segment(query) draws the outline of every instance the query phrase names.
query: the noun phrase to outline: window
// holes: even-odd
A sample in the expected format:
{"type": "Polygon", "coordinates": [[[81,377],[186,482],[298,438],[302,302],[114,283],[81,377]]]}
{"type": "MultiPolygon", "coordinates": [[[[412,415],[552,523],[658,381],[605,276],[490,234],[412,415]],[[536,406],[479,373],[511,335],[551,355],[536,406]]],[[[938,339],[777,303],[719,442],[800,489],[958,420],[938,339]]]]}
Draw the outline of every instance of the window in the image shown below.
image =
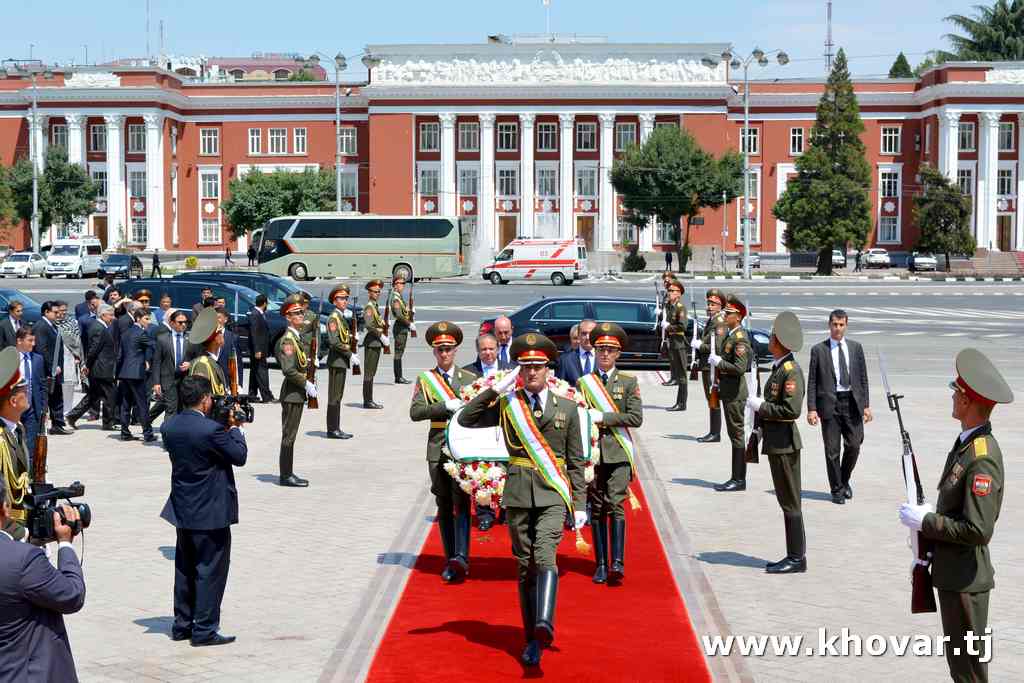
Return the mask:
{"type": "Polygon", "coordinates": [[[130,124],[128,127],[128,153],[144,153],[146,150],[146,141],[145,128],[144,124],[130,124]]]}
{"type": "Polygon", "coordinates": [[[879,224],[879,242],[884,243],[895,243],[899,241],[899,229],[898,218],[895,216],[881,216],[879,224]]]}
{"type": "Polygon", "coordinates": [[[637,226],[631,223],[621,216],[617,220],[615,242],[618,244],[635,244],[637,241],[637,226]]]}
{"type": "Polygon", "coordinates": [[[804,138],[805,140],[804,129],[801,127],[790,129],[790,155],[799,155],[803,153],[804,149],[804,138]]]}
{"type": "Polygon", "coordinates": [[[518,196],[519,192],[518,185],[518,168],[498,168],[498,195],[504,197],[511,197],[518,196]]]}
{"type": "Polygon", "coordinates": [[[576,123],[576,149],[579,151],[593,151],[597,149],[597,123],[576,123]]]}
{"type": "Polygon", "coordinates": [[[741,153],[747,153],[753,155],[759,154],[759,129],[755,127],[747,129],[741,129],[741,153]]]}
{"type": "Polygon", "coordinates": [[[244,80],[245,74],[244,70],[238,69],[234,69],[229,72],[230,76],[236,81],[240,81],[244,80]]]}
{"type": "Polygon", "coordinates": [[[542,210],[542,212],[535,214],[535,223],[534,236],[538,238],[556,238],[560,235],[559,214],[555,212],[546,212],[542,210]]]}
{"type": "Polygon", "coordinates": [[[130,242],[140,244],[146,243],[147,239],[147,219],[143,216],[141,217],[137,216],[131,218],[131,229],[130,242]]]}
{"type": "Polygon", "coordinates": [[[438,168],[434,167],[419,168],[419,183],[418,187],[420,196],[434,196],[438,195],[439,189],[439,177],[440,173],[438,168]]]}
{"type": "Polygon", "coordinates": [[[248,151],[249,155],[259,155],[261,152],[261,128],[250,128],[248,131],[248,151]]]}
{"type": "Polygon", "coordinates": [[[647,303],[638,303],[611,301],[594,301],[592,305],[594,309],[594,318],[601,321],[608,321],[620,323],[642,323],[651,324],[655,322],[655,308],[653,304],[647,303]]]}
{"type": "Polygon", "coordinates": [[[342,127],[339,132],[339,138],[340,152],[342,155],[353,156],[357,155],[357,130],[353,127],[342,127]]]}
{"type": "Polygon", "coordinates": [[[957,174],[957,182],[960,190],[963,195],[971,196],[974,192],[973,171],[969,168],[959,168],[957,174]]]}
{"type": "Polygon", "coordinates": [[[146,197],[146,172],[143,170],[131,170],[128,174],[130,197],[146,197]]]}
{"type": "Polygon", "coordinates": [[[931,122],[927,122],[925,126],[925,134],[924,151],[925,155],[930,154],[931,146],[931,137],[932,127],[931,122]]]}
{"type": "Polygon", "coordinates": [[[900,197],[900,182],[899,177],[900,175],[898,171],[883,171],[880,175],[880,196],[885,197],[900,197]]]}
{"type": "Polygon", "coordinates": [[[60,147],[67,148],[68,137],[67,126],[64,124],[53,124],[51,131],[51,144],[56,147],[60,147]]]}
{"type": "Polygon", "coordinates": [[[564,320],[578,322],[586,317],[586,303],[582,301],[572,301],[570,302],[558,302],[550,304],[537,312],[533,317],[534,320],[564,320]]]}
{"type": "Polygon", "coordinates": [[[1015,127],[1013,122],[999,122],[999,151],[1013,151],[1015,147],[1014,142],[1014,129],[1015,127]]]}
{"type": "Polygon", "coordinates": [[[668,127],[678,127],[678,122],[674,121],[656,121],[654,126],[655,128],[668,127]]]}
{"type": "Polygon", "coordinates": [[[202,199],[219,199],[219,173],[215,172],[201,172],[201,195],[202,199]]]}
{"type": "Polygon", "coordinates": [[[557,124],[553,123],[539,123],[536,125],[537,137],[537,151],[557,151],[557,146],[558,142],[557,135],[557,124]]]}
{"type": "Polygon", "coordinates": [[[1016,194],[1014,190],[1014,174],[1013,169],[998,169],[997,188],[997,194],[1000,196],[1008,196],[1016,194]]]}
{"type": "Polygon", "coordinates": [[[972,122],[960,122],[958,125],[959,151],[975,151],[975,124],[972,122]]]}
{"type": "Polygon", "coordinates": [[[458,168],[458,192],[460,196],[474,196],[478,194],[479,174],[479,169],[474,167],[469,168],[458,168]]]}
{"type": "Polygon", "coordinates": [[[307,129],[303,127],[296,127],[293,132],[293,154],[307,154],[307,129]]]}
{"type": "Polygon", "coordinates": [[[218,218],[203,218],[201,224],[200,243],[205,244],[213,244],[220,243],[220,223],[218,218]]]}
{"type": "Polygon", "coordinates": [[[90,174],[92,180],[100,185],[99,197],[107,197],[107,172],[104,170],[92,170],[90,174]]]}
{"type": "Polygon", "coordinates": [[[273,72],[274,79],[280,81],[289,80],[291,73],[288,69],[278,69],[273,72]]]}
{"type": "Polygon", "coordinates": [[[666,244],[672,244],[676,242],[676,230],[675,226],[669,223],[659,222],[656,225],[654,240],[655,243],[666,244]]]}
{"type": "Polygon", "coordinates": [[[518,124],[514,123],[500,123],[497,125],[498,131],[498,138],[497,151],[516,151],[518,148],[518,124]]]}
{"type": "Polygon", "coordinates": [[[901,144],[900,146],[901,130],[901,126],[882,126],[881,131],[881,154],[893,155],[900,154],[901,144]]]}
{"type": "Polygon", "coordinates": [[[459,138],[459,151],[479,151],[479,136],[480,134],[479,123],[473,122],[466,122],[458,124],[459,138]]]}
{"type": "Polygon", "coordinates": [[[615,151],[622,151],[632,145],[636,144],[636,133],[637,127],[636,123],[615,123],[615,151]]]}
{"type": "Polygon", "coordinates": [[[584,167],[575,169],[575,186],[576,196],[581,197],[597,197],[597,173],[598,169],[595,167],[584,167]]]}
{"type": "Polygon", "coordinates": [[[558,184],[558,168],[540,167],[536,170],[537,176],[537,188],[536,192],[538,197],[557,197],[559,193],[558,184]]]}
{"type": "Polygon", "coordinates": [[[341,197],[357,197],[357,173],[343,173],[340,175],[341,179],[341,197]]]}
{"type": "Polygon", "coordinates": [[[89,151],[96,152],[106,152],[106,124],[89,125],[89,151]]]}
{"type": "Polygon", "coordinates": [[[219,129],[213,128],[202,128],[199,130],[200,136],[200,155],[211,156],[215,156],[219,154],[219,129]]]}
{"type": "Polygon", "coordinates": [[[170,129],[170,144],[171,152],[172,156],[176,156],[177,150],[177,128],[172,126],[170,129]]]}
{"type": "Polygon", "coordinates": [[[439,151],[439,123],[435,122],[420,123],[419,128],[419,151],[439,151]]]}
{"type": "Polygon", "coordinates": [[[287,154],[287,128],[269,128],[269,154],[287,154]]]}

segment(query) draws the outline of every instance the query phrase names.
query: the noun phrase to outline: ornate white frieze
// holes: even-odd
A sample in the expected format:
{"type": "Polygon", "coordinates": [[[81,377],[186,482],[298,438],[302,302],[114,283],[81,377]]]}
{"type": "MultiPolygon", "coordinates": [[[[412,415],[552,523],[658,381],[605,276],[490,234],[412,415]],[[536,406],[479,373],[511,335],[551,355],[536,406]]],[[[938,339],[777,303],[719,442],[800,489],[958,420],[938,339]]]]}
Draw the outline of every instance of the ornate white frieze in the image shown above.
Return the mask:
{"type": "Polygon", "coordinates": [[[985,82],[990,83],[1013,84],[1024,84],[1024,69],[1018,68],[1014,69],[991,69],[985,72],[985,82]]]}
{"type": "Polygon", "coordinates": [[[111,72],[73,72],[69,75],[66,75],[64,82],[65,88],[116,88],[121,86],[120,77],[111,72]]]}

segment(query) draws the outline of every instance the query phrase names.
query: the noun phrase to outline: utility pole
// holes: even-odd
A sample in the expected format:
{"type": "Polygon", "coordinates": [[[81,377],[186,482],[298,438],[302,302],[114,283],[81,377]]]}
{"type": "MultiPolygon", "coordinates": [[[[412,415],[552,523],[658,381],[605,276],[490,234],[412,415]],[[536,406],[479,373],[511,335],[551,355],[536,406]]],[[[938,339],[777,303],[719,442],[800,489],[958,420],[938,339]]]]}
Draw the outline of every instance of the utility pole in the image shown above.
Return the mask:
{"type": "Polygon", "coordinates": [[[827,25],[827,30],[825,46],[826,68],[826,73],[831,73],[834,44],[832,38],[832,0],[827,0],[827,15],[826,19],[827,25]]]}

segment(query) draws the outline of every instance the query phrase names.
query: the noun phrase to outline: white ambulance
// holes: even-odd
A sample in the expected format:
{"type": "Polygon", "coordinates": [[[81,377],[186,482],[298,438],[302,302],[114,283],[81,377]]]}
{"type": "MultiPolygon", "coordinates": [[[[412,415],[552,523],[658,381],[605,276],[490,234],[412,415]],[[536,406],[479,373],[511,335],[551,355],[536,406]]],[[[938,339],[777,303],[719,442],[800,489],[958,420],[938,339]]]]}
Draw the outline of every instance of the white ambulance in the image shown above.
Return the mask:
{"type": "Polygon", "coordinates": [[[494,284],[505,284],[514,280],[522,280],[538,282],[547,280],[556,285],[570,285],[576,280],[588,278],[587,259],[587,249],[582,239],[514,239],[496,256],[493,262],[482,269],[482,277],[494,284]]]}

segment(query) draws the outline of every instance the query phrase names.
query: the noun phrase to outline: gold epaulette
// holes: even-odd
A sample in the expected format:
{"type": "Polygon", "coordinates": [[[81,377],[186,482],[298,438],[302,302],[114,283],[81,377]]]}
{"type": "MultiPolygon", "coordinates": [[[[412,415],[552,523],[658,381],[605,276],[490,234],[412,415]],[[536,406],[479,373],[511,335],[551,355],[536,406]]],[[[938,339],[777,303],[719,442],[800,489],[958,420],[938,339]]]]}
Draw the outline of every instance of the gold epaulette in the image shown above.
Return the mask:
{"type": "MultiPolygon", "coordinates": [[[[510,456],[508,463],[511,466],[516,466],[531,469],[537,469],[535,464],[529,457],[510,456]]],[[[564,458],[556,458],[556,462],[559,466],[564,465],[564,458]]]]}
{"type": "Polygon", "coordinates": [[[988,453],[987,442],[985,436],[974,438],[973,443],[974,454],[975,458],[987,457],[988,453]]]}
{"type": "Polygon", "coordinates": [[[783,366],[784,371],[789,372],[793,367],[793,362],[791,361],[786,361],[783,366]]]}

